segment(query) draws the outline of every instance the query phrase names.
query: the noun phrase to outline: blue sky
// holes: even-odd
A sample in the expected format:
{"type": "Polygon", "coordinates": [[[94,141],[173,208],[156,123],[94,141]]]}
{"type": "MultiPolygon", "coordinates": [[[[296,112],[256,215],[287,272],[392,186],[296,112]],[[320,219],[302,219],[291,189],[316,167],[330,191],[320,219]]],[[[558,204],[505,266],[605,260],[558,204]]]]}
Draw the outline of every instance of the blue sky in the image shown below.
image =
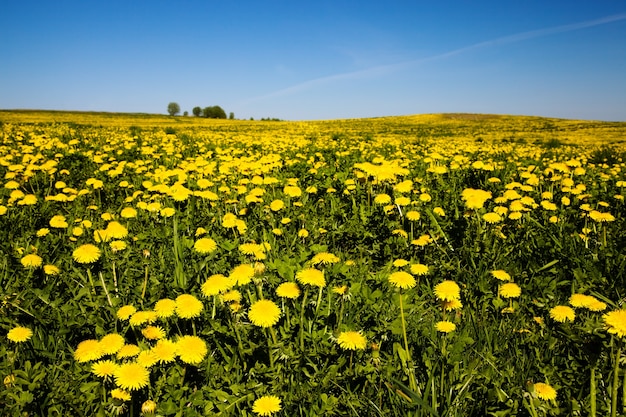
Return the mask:
{"type": "Polygon", "coordinates": [[[493,113],[626,121],[626,2],[621,0],[479,1],[271,1],[112,0],[24,1],[0,1],[0,109],[39,109],[165,113],[170,100],[179,103],[182,110],[217,105],[239,118],[274,117],[289,120],[330,119],[447,112],[493,113]]]}

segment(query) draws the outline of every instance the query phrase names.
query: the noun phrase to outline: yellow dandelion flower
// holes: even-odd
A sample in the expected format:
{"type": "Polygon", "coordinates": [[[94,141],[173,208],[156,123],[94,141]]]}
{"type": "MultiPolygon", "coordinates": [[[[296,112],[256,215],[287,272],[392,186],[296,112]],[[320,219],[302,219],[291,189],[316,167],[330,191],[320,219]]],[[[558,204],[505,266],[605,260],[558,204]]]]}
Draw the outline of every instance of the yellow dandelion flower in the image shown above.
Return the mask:
{"type": "Polygon", "coordinates": [[[273,200],[270,204],[270,209],[275,212],[279,211],[285,207],[284,201],[276,199],[278,200],[273,200]]]}
{"type": "Polygon", "coordinates": [[[142,414],[150,415],[155,413],[156,411],[157,405],[155,401],[151,400],[147,400],[142,403],[141,410],[142,414]]]}
{"type": "Polygon", "coordinates": [[[115,371],[114,374],[116,385],[123,389],[131,391],[145,387],[149,384],[149,372],[146,367],[136,363],[131,362],[120,365],[115,371]]]}
{"type": "Polygon", "coordinates": [[[415,279],[412,275],[407,272],[403,271],[398,271],[389,275],[388,279],[389,283],[398,288],[405,289],[409,289],[415,287],[416,283],[415,279]]]}
{"type": "Polygon", "coordinates": [[[131,207],[126,207],[120,212],[120,216],[123,218],[135,218],[137,215],[137,210],[131,207]]]}
{"type": "Polygon", "coordinates": [[[57,267],[57,266],[49,264],[45,265],[44,266],[44,272],[47,276],[48,275],[54,276],[59,274],[60,272],[60,268],[57,267]]]}
{"type": "Polygon", "coordinates": [[[143,325],[145,324],[154,322],[158,317],[157,313],[154,311],[137,311],[130,316],[129,320],[129,324],[134,327],[143,325]]]}
{"type": "Polygon", "coordinates": [[[511,281],[511,277],[506,271],[502,270],[493,270],[492,272],[491,270],[491,275],[495,278],[501,281],[511,281]]]}
{"type": "Polygon", "coordinates": [[[158,363],[158,359],[152,349],[144,350],[140,351],[135,360],[138,364],[146,368],[149,368],[158,363]]]}
{"type": "Polygon", "coordinates": [[[199,364],[205,357],[208,351],[206,343],[200,337],[187,335],[180,337],[176,343],[176,351],[179,358],[184,362],[188,364],[195,365],[199,364]]]}
{"type": "Polygon", "coordinates": [[[433,209],[433,213],[434,213],[441,217],[445,217],[446,215],[444,209],[440,207],[436,207],[433,209]]]}
{"type": "Polygon", "coordinates": [[[391,198],[388,194],[378,194],[374,199],[374,203],[380,205],[387,205],[387,204],[391,203],[392,199],[391,198]]]}
{"type": "Polygon", "coordinates": [[[310,261],[312,265],[324,264],[324,265],[336,263],[340,261],[340,258],[335,255],[331,253],[326,252],[323,252],[316,254],[310,261]]]}
{"type": "Polygon", "coordinates": [[[277,323],[281,314],[280,308],[271,300],[258,300],[250,306],[248,313],[248,317],[252,324],[262,327],[271,327],[277,323]]]}
{"type": "Polygon", "coordinates": [[[516,298],[520,296],[521,294],[521,289],[517,284],[510,282],[504,284],[500,286],[499,291],[499,295],[504,298],[516,298]]]}
{"type": "Polygon", "coordinates": [[[302,270],[301,270],[296,273],[296,279],[301,283],[305,285],[317,286],[321,288],[325,287],[326,283],[323,271],[318,270],[314,268],[307,268],[302,270]]]}
{"type": "Polygon", "coordinates": [[[141,351],[141,350],[137,345],[133,344],[125,344],[117,353],[117,358],[120,359],[129,358],[137,356],[141,351]]]}
{"type": "Polygon", "coordinates": [[[243,264],[239,265],[232,270],[229,277],[236,285],[245,285],[250,283],[255,274],[254,266],[251,264],[243,264]]]}
{"type": "Polygon", "coordinates": [[[460,288],[456,282],[449,280],[445,280],[435,286],[434,291],[437,298],[444,301],[450,301],[456,299],[460,299],[460,288]]]}
{"type": "Polygon", "coordinates": [[[601,301],[597,300],[595,300],[589,304],[587,308],[591,311],[592,311],[596,312],[603,311],[607,308],[607,304],[601,301]]]}
{"type": "Polygon", "coordinates": [[[416,221],[420,219],[420,213],[412,210],[413,211],[408,211],[406,214],[406,218],[410,221],[416,221]]]}
{"type": "Polygon", "coordinates": [[[352,331],[346,331],[340,333],[337,339],[337,342],[342,349],[351,350],[364,350],[367,345],[367,339],[360,332],[352,331]]]}
{"type": "Polygon", "coordinates": [[[174,315],[176,311],[176,301],[169,299],[161,299],[154,305],[154,310],[159,318],[165,318],[170,317],[174,315]]]}
{"type": "Polygon", "coordinates": [[[550,309],[549,313],[550,317],[556,321],[561,322],[570,321],[574,321],[575,317],[575,312],[571,307],[567,306],[560,305],[554,307],[550,309]]]}
{"type": "Polygon", "coordinates": [[[54,215],[49,222],[50,227],[55,228],[67,228],[68,224],[65,217],[61,215],[54,215]]]}
{"type": "Polygon", "coordinates": [[[576,308],[587,308],[593,303],[599,301],[595,297],[584,294],[578,293],[571,295],[568,301],[570,305],[576,308]]]}
{"type": "Polygon", "coordinates": [[[130,393],[124,390],[119,388],[116,388],[111,391],[111,397],[122,401],[130,401],[132,397],[130,393]]]}
{"type": "Polygon", "coordinates": [[[280,297],[294,299],[298,298],[300,295],[300,289],[295,282],[284,282],[278,286],[276,290],[276,294],[280,297]]]}
{"type": "Polygon", "coordinates": [[[109,243],[111,249],[113,253],[122,251],[128,247],[126,246],[128,246],[126,242],[121,240],[116,240],[109,243]]]}
{"type": "Polygon", "coordinates": [[[128,229],[117,221],[110,221],[105,229],[108,236],[113,239],[121,239],[125,238],[128,234],[128,229]]]}
{"type": "Polygon", "coordinates": [[[222,302],[229,303],[238,303],[242,300],[242,295],[240,291],[236,290],[231,290],[222,294],[220,298],[222,302]]]}
{"type": "Polygon", "coordinates": [[[7,334],[7,338],[11,341],[15,343],[19,343],[24,342],[28,340],[32,337],[33,333],[29,328],[21,326],[16,326],[10,330],[7,334]]]}
{"type": "Polygon", "coordinates": [[[347,285],[343,285],[341,286],[336,286],[332,288],[332,292],[339,295],[343,295],[342,296],[346,294],[348,290],[348,286],[347,285]]]}
{"type": "Polygon", "coordinates": [[[497,213],[493,212],[490,212],[485,214],[481,217],[488,223],[493,224],[498,223],[502,221],[502,217],[497,213]]]}
{"type": "Polygon", "coordinates": [[[435,327],[437,331],[444,333],[449,333],[455,330],[456,330],[456,325],[453,323],[449,321],[440,321],[436,323],[435,327]]]}
{"type": "Polygon", "coordinates": [[[111,360],[104,360],[93,363],[91,368],[91,372],[95,375],[102,378],[109,378],[113,376],[119,365],[115,362],[111,360]]]}
{"type": "Polygon", "coordinates": [[[88,264],[96,262],[101,256],[101,252],[99,248],[92,244],[87,244],[80,246],[73,251],[73,259],[77,262],[83,264],[88,264]]]}
{"type": "Polygon", "coordinates": [[[461,301],[457,299],[454,299],[446,301],[442,301],[442,307],[444,311],[448,311],[457,310],[461,309],[463,306],[461,301]]]}
{"type": "Polygon", "coordinates": [[[209,297],[214,296],[226,291],[232,287],[234,283],[233,280],[221,274],[216,274],[211,276],[203,283],[201,287],[201,291],[204,296],[209,297]]]}
{"type": "Polygon", "coordinates": [[[121,320],[127,320],[137,311],[135,307],[131,305],[125,305],[118,309],[117,313],[116,314],[117,318],[121,320]]]}
{"type": "Polygon", "coordinates": [[[87,362],[100,359],[103,355],[99,341],[92,339],[81,341],[74,352],[74,358],[79,362],[87,362]]]}
{"type": "Polygon", "coordinates": [[[208,238],[201,238],[195,242],[193,247],[195,251],[201,254],[208,254],[213,252],[217,249],[217,245],[214,239],[208,238]]]}
{"type": "Polygon", "coordinates": [[[252,411],[260,416],[270,416],[275,413],[279,412],[281,409],[281,400],[276,396],[270,395],[266,395],[255,400],[253,404],[252,411]]]}
{"type": "Polygon", "coordinates": [[[461,197],[465,204],[468,209],[481,209],[486,201],[492,197],[491,192],[478,189],[467,188],[462,191],[461,197]]]}
{"type": "Polygon", "coordinates": [[[104,355],[108,355],[117,353],[125,343],[124,337],[116,333],[112,333],[105,336],[101,338],[100,342],[100,349],[104,355]]]}
{"type": "Polygon", "coordinates": [[[177,355],[177,344],[171,340],[165,339],[159,339],[156,344],[151,350],[152,355],[155,357],[158,363],[168,363],[172,362],[176,359],[177,355]]]}
{"type": "Polygon", "coordinates": [[[617,335],[618,337],[622,337],[626,336],[626,309],[621,309],[619,310],[612,311],[603,315],[603,320],[606,326],[609,333],[617,335]]]}
{"type": "Polygon", "coordinates": [[[392,264],[395,267],[400,268],[405,266],[409,264],[409,261],[408,261],[404,259],[396,259],[398,260],[394,260],[392,264]]]}
{"type": "Polygon", "coordinates": [[[29,268],[37,268],[41,266],[43,262],[43,259],[39,256],[35,254],[30,254],[23,257],[20,262],[21,262],[24,267],[29,268]]]}
{"type": "Polygon", "coordinates": [[[176,298],[176,314],[181,318],[187,319],[190,318],[198,317],[201,313],[203,309],[203,303],[194,296],[189,294],[182,294],[176,298]]]}
{"type": "Polygon", "coordinates": [[[410,266],[410,270],[412,274],[417,275],[419,276],[428,274],[429,270],[429,266],[419,263],[417,264],[413,264],[410,266]]]}
{"type": "Polygon", "coordinates": [[[411,243],[412,244],[421,247],[423,247],[429,244],[432,240],[430,236],[428,235],[423,235],[416,239],[412,240],[411,243]]]}
{"type": "Polygon", "coordinates": [[[150,340],[156,340],[161,339],[165,337],[165,332],[163,328],[159,326],[155,326],[151,325],[146,327],[141,331],[143,336],[147,339],[150,340]]]}
{"type": "Polygon", "coordinates": [[[557,391],[552,387],[548,384],[544,383],[535,383],[533,386],[534,391],[538,398],[545,400],[555,400],[557,395],[557,391]]]}
{"type": "Polygon", "coordinates": [[[226,228],[231,228],[236,227],[237,223],[237,218],[235,214],[231,213],[227,213],[223,216],[222,221],[222,226],[226,228]]]}

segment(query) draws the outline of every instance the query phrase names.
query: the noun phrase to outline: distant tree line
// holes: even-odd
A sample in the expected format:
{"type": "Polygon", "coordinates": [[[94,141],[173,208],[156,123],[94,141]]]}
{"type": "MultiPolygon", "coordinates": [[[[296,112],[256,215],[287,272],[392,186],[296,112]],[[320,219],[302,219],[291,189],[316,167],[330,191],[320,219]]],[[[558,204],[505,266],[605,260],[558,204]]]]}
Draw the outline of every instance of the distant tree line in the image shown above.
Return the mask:
{"type": "MultiPolygon", "coordinates": [[[[194,107],[192,110],[192,114],[197,117],[201,117],[219,119],[226,119],[227,117],[226,113],[220,106],[216,105],[202,108],[199,106],[194,107]]],[[[178,103],[174,102],[169,102],[167,110],[169,115],[174,116],[180,113],[180,107],[178,103]]],[[[228,116],[229,119],[234,119],[234,113],[230,112],[228,116]]],[[[189,113],[185,112],[185,116],[189,113]]]]}

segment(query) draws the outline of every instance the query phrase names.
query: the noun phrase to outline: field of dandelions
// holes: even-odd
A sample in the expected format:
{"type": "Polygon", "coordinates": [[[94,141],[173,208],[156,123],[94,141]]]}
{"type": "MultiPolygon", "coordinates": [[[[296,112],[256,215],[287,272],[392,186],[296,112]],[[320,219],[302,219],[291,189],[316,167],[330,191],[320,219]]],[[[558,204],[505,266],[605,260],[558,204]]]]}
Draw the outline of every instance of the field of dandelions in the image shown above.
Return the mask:
{"type": "Polygon", "coordinates": [[[179,117],[49,112],[1,112],[0,117],[0,378],[0,414],[12,416],[618,416],[626,412],[626,309],[626,123],[589,122],[541,118],[456,114],[310,122],[223,121],[179,117]]]}

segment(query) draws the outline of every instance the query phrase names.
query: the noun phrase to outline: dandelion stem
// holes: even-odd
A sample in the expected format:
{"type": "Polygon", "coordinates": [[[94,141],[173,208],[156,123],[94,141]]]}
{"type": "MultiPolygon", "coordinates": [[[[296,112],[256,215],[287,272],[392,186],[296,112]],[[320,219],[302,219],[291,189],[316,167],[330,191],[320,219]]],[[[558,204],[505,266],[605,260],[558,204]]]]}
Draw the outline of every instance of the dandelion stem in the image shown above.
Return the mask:
{"type": "Polygon", "coordinates": [[[306,300],[308,293],[308,287],[306,287],[304,292],[301,309],[300,316],[300,347],[303,352],[304,350],[304,316],[306,305],[306,300]]]}
{"type": "Polygon", "coordinates": [[[408,358],[407,363],[407,368],[409,376],[409,384],[412,391],[417,392],[417,383],[416,383],[412,368],[412,358],[409,349],[406,330],[406,326],[403,307],[402,297],[402,293],[399,291],[399,300],[401,319],[402,329],[404,341],[405,349],[408,358]]]}
{"type": "Polygon", "coordinates": [[[90,292],[90,300],[93,301],[93,294],[95,294],[95,287],[90,269],[87,269],[87,273],[88,277],[92,290],[92,292],[90,292]]]}
{"type": "Polygon", "coordinates": [[[141,293],[142,303],[145,296],[146,291],[147,287],[148,275],[149,269],[147,265],[146,265],[145,269],[143,286],[142,289],[142,295],[141,293]]]}
{"type": "Polygon", "coordinates": [[[115,292],[117,295],[118,293],[118,286],[116,274],[116,266],[114,260],[112,263],[112,274],[114,282],[115,292]]]}
{"type": "Polygon", "coordinates": [[[105,283],[102,272],[100,271],[99,273],[99,277],[103,288],[105,292],[109,305],[112,307],[112,304],[110,296],[105,283]]]}
{"type": "Polygon", "coordinates": [[[595,366],[591,368],[590,385],[590,417],[596,417],[596,383],[595,366]]]}
{"type": "Polygon", "coordinates": [[[619,379],[619,361],[621,354],[622,344],[620,339],[618,339],[617,342],[618,347],[614,359],[613,382],[612,386],[611,399],[611,417],[616,417],[617,413],[617,402],[619,379]]]}

